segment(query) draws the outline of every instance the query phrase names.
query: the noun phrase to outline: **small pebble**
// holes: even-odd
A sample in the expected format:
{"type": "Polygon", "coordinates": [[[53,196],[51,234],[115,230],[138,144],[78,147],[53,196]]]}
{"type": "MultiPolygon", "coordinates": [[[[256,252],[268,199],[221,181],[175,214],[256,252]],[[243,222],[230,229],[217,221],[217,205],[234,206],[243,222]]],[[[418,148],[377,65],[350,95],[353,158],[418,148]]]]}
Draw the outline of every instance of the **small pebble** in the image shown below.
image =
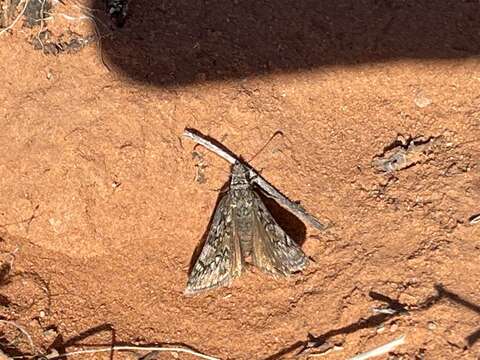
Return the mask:
{"type": "Polygon", "coordinates": [[[429,321],[427,325],[428,329],[433,331],[434,330],[437,328],[437,324],[435,322],[431,321],[429,321]]]}
{"type": "Polygon", "coordinates": [[[424,91],[419,91],[416,95],[414,99],[415,104],[420,108],[424,108],[432,104],[432,100],[426,96],[423,92],[424,91]]]}

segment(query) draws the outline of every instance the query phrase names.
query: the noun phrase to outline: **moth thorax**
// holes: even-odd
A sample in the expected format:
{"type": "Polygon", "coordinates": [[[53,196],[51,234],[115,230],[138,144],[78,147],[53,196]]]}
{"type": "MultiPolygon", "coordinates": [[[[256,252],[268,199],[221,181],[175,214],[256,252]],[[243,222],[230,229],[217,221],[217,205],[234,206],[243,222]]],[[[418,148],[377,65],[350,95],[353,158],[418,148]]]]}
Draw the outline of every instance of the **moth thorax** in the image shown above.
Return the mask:
{"type": "Polygon", "coordinates": [[[241,164],[237,162],[233,165],[232,170],[230,186],[237,189],[242,188],[248,188],[250,185],[248,178],[248,170],[241,164]]]}

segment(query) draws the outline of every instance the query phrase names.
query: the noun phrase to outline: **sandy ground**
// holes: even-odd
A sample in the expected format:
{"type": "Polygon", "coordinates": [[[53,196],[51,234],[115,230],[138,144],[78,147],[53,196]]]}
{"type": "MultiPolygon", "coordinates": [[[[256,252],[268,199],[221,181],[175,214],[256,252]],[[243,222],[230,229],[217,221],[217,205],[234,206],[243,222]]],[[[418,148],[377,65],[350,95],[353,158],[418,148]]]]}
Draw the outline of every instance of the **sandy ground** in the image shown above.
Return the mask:
{"type": "MultiPolygon", "coordinates": [[[[108,19],[92,12],[107,24],[101,44],[93,41],[79,51],[48,55],[33,48],[31,41],[40,31],[17,25],[12,32],[0,35],[0,154],[1,318],[21,326],[31,335],[33,345],[9,323],[1,323],[0,346],[10,355],[44,354],[55,348],[59,353],[101,344],[183,344],[220,359],[291,359],[308,344],[300,358],[324,352],[324,359],[344,359],[405,335],[406,342],[384,358],[395,359],[478,359],[480,355],[480,225],[469,224],[469,218],[480,212],[480,80],[478,2],[439,1],[435,9],[423,2],[387,1],[338,2],[337,7],[320,2],[254,2],[241,1],[159,2],[153,7],[132,1],[124,29],[109,29],[108,19]],[[211,136],[248,161],[278,130],[282,131],[250,162],[275,186],[332,227],[322,232],[284,216],[280,221],[313,260],[306,272],[277,281],[253,268],[228,287],[187,298],[183,294],[192,255],[208,225],[221,187],[229,178],[228,163],[190,141],[178,139],[186,126],[211,136]],[[429,147],[409,166],[388,174],[376,171],[371,161],[398,143],[399,136],[433,138],[429,147]],[[373,312],[383,305],[399,311],[392,315],[373,312]]],[[[94,35],[93,25],[72,2],[53,9],[54,18],[41,25],[57,37],[69,30],[87,36],[94,35]]],[[[119,353],[96,358],[138,359],[133,353],[119,353]]],[[[158,359],[191,359],[190,355],[162,353],[158,359]]],[[[92,8],[102,8],[102,4],[82,3],[92,8]]]]}

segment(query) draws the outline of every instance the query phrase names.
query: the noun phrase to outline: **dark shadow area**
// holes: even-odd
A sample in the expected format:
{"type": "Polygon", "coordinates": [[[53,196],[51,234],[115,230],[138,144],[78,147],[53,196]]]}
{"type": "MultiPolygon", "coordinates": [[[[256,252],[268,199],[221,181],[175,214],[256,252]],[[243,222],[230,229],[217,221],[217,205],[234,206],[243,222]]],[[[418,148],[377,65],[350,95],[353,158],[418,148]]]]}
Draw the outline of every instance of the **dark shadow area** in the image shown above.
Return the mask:
{"type": "Polygon", "coordinates": [[[467,343],[469,347],[473,345],[475,343],[480,339],[480,328],[479,328],[466,337],[467,343]]]}
{"type": "MultiPolygon", "coordinates": [[[[477,313],[480,317],[480,305],[475,304],[450,291],[446,289],[441,285],[436,285],[435,287],[439,295],[444,298],[456,304],[458,304],[469,309],[470,310],[477,313]]],[[[479,328],[466,337],[467,346],[470,347],[480,339],[480,328],[479,328]]]]}
{"type": "MultiPolygon", "coordinates": [[[[420,304],[413,306],[409,306],[378,292],[371,291],[369,294],[372,300],[380,301],[385,304],[377,313],[367,318],[363,318],[354,323],[348,325],[337,329],[330,330],[320,335],[316,336],[309,334],[306,340],[301,341],[297,341],[287,347],[264,359],[265,360],[275,360],[280,359],[286,355],[296,351],[299,354],[310,350],[319,348],[327,344],[328,340],[338,335],[343,335],[350,334],[363,329],[377,327],[385,322],[401,316],[423,311],[428,309],[442,300],[446,300],[464,306],[471,310],[480,314],[480,306],[475,304],[444,288],[440,283],[434,286],[436,293],[428,298],[420,304]]],[[[480,328],[466,337],[467,345],[472,346],[480,337],[480,328]]]]}
{"type": "MultiPolygon", "coordinates": [[[[5,262],[0,265],[0,287],[6,285],[11,281],[10,279],[11,263],[5,262]]],[[[0,293],[0,306],[6,307],[10,305],[11,303],[10,299],[5,295],[0,293]]]]}
{"type": "Polygon", "coordinates": [[[18,348],[14,345],[10,343],[3,332],[0,332],[0,351],[4,354],[13,358],[17,358],[21,359],[23,357],[28,358],[32,356],[32,354],[23,352],[18,348]]]}
{"type": "MultiPolygon", "coordinates": [[[[113,69],[137,81],[166,86],[252,76],[275,72],[294,72],[329,65],[369,63],[408,58],[417,59],[451,59],[467,57],[480,54],[480,4],[475,0],[341,0],[337,1],[323,0],[163,0],[159,1],[131,0],[124,25],[102,40],[103,58],[113,69]]],[[[95,0],[93,7],[105,10],[105,0],[95,0]]]]}
{"type": "Polygon", "coordinates": [[[266,196],[260,191],[256,191],[265,205],[272,215],[275,220],[282,229],[300,246],[302,246],[306,239],[306,227],[304,223],[297,217],[292,213],[283,207],[278,204],[275,200],[266,196]]]}

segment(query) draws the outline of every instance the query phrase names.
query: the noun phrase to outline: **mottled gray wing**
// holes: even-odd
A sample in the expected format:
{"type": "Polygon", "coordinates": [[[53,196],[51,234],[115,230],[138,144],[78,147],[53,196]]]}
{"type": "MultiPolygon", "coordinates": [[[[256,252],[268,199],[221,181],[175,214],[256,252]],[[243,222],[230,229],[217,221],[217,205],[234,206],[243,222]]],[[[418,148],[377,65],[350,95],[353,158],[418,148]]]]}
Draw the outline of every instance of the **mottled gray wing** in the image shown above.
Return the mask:
{"type": "Polygon", "coordinates": [[[233,224],[232,207],[230,204],[231,198],[228,193],[220,201],[215,211],[214,217],[206,240],[202,250],[193,267],[188,280],[187,286],[184,292],[186,294],[194,294],[209,289],[225,285],[229,285],[234,278],[240,275],[242,268],[242,263],[240,243],[233,224]]]}
{"type": "Polygon", "coordinates": [[[262,270],[267,273],[274,275],[281,275],[286,276],[303,269],[308,265],[308,260],[306,256],[299,246],[286,234],[276,222],[258,195],[254,193],[256,197],[254,215],[254,222],[255,232],[253,238],[253,263],[262,270]]]}

